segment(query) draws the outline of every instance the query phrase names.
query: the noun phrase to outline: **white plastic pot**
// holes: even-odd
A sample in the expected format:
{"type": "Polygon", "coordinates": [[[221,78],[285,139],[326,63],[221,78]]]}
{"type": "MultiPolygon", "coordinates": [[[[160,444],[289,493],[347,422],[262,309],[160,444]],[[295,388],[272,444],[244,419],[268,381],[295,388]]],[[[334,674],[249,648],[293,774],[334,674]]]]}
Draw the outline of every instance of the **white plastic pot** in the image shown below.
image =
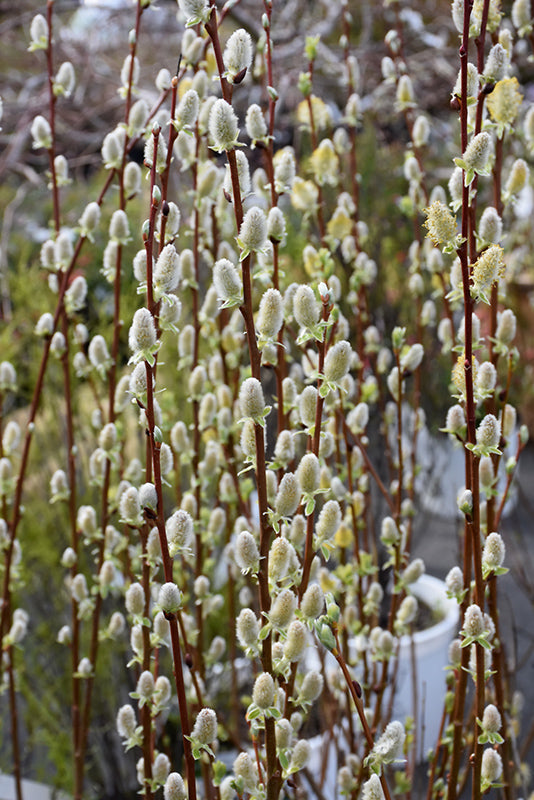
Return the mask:
{"type": "Polygon", "coordinates": [[[459,614],[457,601],[447,597],[444,582],[432,576],[424,575],[410,588],[415,597],[441,616],[439,622],[424,630],[415,633],[413,637],[413,659],[411,636],[401,637],[395,697],[393,707],[393,718],[402,721],[409,716],[414,716],[415,726],[417,731],[417,744],[418,760],[423,760],[429,749],[434,748],[437,742],[442,715],[445,692],[445,669],[448,664],[448,646],[457,634],[459,614]],[[414,714],[413,681],[415,667],[416,703],[414,714]]]}
{"type": "MultiPolygon", "coordinates": [[[[459,611],[457,601],[447,597],[444,581],[423,574],[411,587],[413,595],[432,610],[440,620],[428,628],[415,633],[413,637],[403,636],[400,642],[399,659],[396,677],[396,690],[393,706],[392,719],[399,720],[404,723],[407,717],[413,717],[416,733],[417,761],[424,761],[429,749],[434,748],[438,739],[446,688],[445,679],[445,669],[448,664],[448,650],[450,642],[456,637],[458,630],[459,611]],[[416,701],[414,705],[414,677],[416,689],[416,701]]],[[[312,753],[308,769],[321,788],[322,793],[325,798],[336,798],[337,764],[336,743],[320,735],[311,740],[312,753]]],[[[386,690],[383,700],[383,709],[388,707],[390,696],[386,690]]],[[[360,729],[360,723],[355,714],[354,721],[355,729],[360,729]]],[[[345,740],[340,730],[340,740],[345,740]]]]}
{"type": "MultiPolygon", "coordinates": [[[[67,795],[44,784],[38,783],[34,781],[24,779],[22,782],[22,793],[24,800],[69,800],[67,795]]],[[[0,800],[16,800],[16,792],[15,781],[13,777],[6,775],[0,774],[0,800]]]]}

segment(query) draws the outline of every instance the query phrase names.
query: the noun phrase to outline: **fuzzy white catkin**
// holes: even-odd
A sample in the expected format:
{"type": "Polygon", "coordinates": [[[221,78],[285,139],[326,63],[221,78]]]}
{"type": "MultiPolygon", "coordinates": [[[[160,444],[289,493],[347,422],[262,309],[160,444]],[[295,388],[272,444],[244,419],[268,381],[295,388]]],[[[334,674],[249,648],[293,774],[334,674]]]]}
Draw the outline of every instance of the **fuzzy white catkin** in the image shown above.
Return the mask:
{"type": "Polygon", "coordinates": [[[319,320],[320,312],[320,306],[311,287],[304,285],[300,285],[296,290],[293,297],[293,312],[295,319],[300,326],[306,328],[311,328],[316,325],[319,320]]]}
{"type": "Polygon", "coordinates": [[[253,56],[252,41],[249,33],[243,29],[239,29],[234,31],[228,40],[223,55],[223,61],[230,78],[232,79],[251,66],[253,56]]]}
{"type": "Polygon", "coordinates": [[[252,697],[253,701],[258,708],[265,710],[274,705],[275,686],[274,681],[270,673],[263,672],[256,678],[253,689],[252,697]]]}
{"type": "Polygon", "coordinates": [[[170,771],[170,761],[167,755],[163,753],[158,753],[152,766],[152,770],[153,778],[159,785],[163,785],[165,783],[170,771]]]}
{"type": "Polygon", "coordinates": [[[301,620],[293,620],[290,624],[288,629],[287,636],[284,646],[284,655],[287,660],[293,662],[300,660],[307,645],[307,627],[301,620]]]}
{"type": "Polygon", "coordinates": [[[281,536],[276,538],[271,546],[269,556],[269,579],[274,582],[281,581],[287,574],[290,564],[291,557],[294,553],[293,546],[283,537],[281,536]]]}
{"type": "Polygon", "coordinates": [[[246,213],[240,228],[238,240],[241,246],[246,252],[253,251],[255,252],[260,251],[265,247],[267,240],[267,220],[264,211],[256,206],[252,206],[246,213]]]}
{"type": "Polygon", "coordinates": [[[350,367],[352,355],[352,348],[348,342],[343,340],[336,343],[328,352],[325,360],[324,373],[326,381],[339,382],[347,373],[350,367]]]}
{"type": "Polygon", "coordinates": [[[397,613],[397,621],[403,625],[407,625],[414,621],[417,613],[417,599],[410,595],[403,599],[397,613]]]}
{"type": "Polygon", "coordinates": [[[463,572],[458,566],[454,566],[449,571],[445,580],[447,591],[454,595],[458,595],[462,592],[464,585],[463,572]]]}
{"type": "Polygon", "coordinates": [[[154,269],[153,279],[155,288],[162,293],[168,293],[176,289],[179,283],[181,275],[180,264],[180,258],[173,243],[170,243],[165,246],[158,257],[154,269]]]}
{"type": "Polygon", "coordinates": [[[246,115],[245,123],[248,136],[254,142],[264,139],[267,135],[268,131],[264,116],[260,106],[254,103],[249,106],[246,115]]]}
{"type": "Polygon", "coordinates": [[[342,518],[341,509],[338,502],[334,500],[328,500],[321,510],[316,525],[316,533],[319,539],[322,541],[332,538],[340,526],[342,518]]]}
{"type": "Polygon", "coordinates": [[[116,719],[117,731],[122,738],[129,738],[135,733],[136,725],[136,719],[135,712],[132,706],[127,704],[122,706],[118,711],[116,719]]]}
{"type": "Polygon", "coordinates": [[[506,345],[510,344],[516,336],[516,318],[514,312],[510,309],[506,309],[498,315],[498,322],[496,334],[496,338],[499,343],[506,345]]]}
{"type": "Polygon", "coordinates": [[[258,642],[258,637],[260,628],[259,623],[254,613],[251,609],[245,608],[241,610],[236,622],[236,631],[238,639],[242,647],[245,648],[254,645],[258,642]]]}
{"type": "Polygon", "coordinates": [[[272,288],[268,288],[261,298],[256,325],[257,329],[261,336],[272,339],[276,337],[284,321],[283,310],[283,300],[279,290],[272,288]]]}
{"type": "Polygon", "coordinates": [[[297,771],[305,767],[309,760],[311,753],[311,747],[308,740],[302,739],[295,743],[291,754],[290,771],[297,771]]]}
{"type": "Polygon", "coordinates": [[[191,515],[183,509],[179,509],[172,514],[166,522],[166,534],[168,542],[170,556],[174,557],[179,551],[189,547],[193,539],[194,533],[194,524],[191,515]]]}
{"type": "Polygon", "coordinates": [[[296,606],[296,595],[289,589],[283,589],[276,597],[272,605],[269,616],[273,624],[279,628],[285,628],[290,622],[293,616],[296,606]]]}
{"type": "Polygon", "coordinates": [[[384,800],[384,793],[378,775],[374,774],[362,785],[362,800],[384,800]]]}
{"type": "Polygon", "coordinates": [[[249,531],[241,531],[236,539],[235,548],[235,560],[240,569],[245,570],[257,569],[259,561],[259,553],[255,538],[249,531]]]}
{"type": "Polygon", "coordinates": [[[466,636],[480,636],[484,631],[484,618],[481,610],[479,606],[475,604],[472,604],[466,609],[464,617],[464,631],[466,636]]]}
{"type": "Polygon", "coordinates": [[[203,708],[198,714],[193,727],[192,738],[203,744],[210,745],[217,737],[217,717],[215,711],[209,708],[203,708]]]}
{"type": "Polygon", "coordinates": [[[152,674],[149,670],[144,670],[139,677],[136,688],[136,692],[140,695],[141,699],[147,700],[151,698],[154,691],[154,678],[152,674]]]}
{"type": "Polygon", "coordinates": [[[476,431],[477,444],[481,445],[484,447],[496,447],[499,442],[501,434],[501,425],[494,415],[488,413],[482,420],[476,431]]]}
{"type": "Polygon", "coordinates": [[[285,465],[294,459],[295,455],[294,439],[292,433],[288,430],[282,430],[278,435],[275,447],[275,459],[285,465]]]}
{"type": "Polygon", "coordinates": [[[180,607],[182,600],[180,591],[177,585],[171,582],[166,582],[160,588],[158,598],[158,604],[164,613],[171,614],[176,614],[180,607]]]}
{"type": "Polygon", "coordinates": [[[256,791],[258,780],[258,775],[257,768],[252,758],[248,753],[243,752],[238,755],[233,764],[233,771],[236,777],[242,780],[245,791],[252,792],[256,791]]]}
{"type": "Polygon", "coordinates": [[[193,89],[189,89],[183,95],[178,105],[176,113],[176,121],[178,126],[182,128],[191,128],[195,123],[199,113],[200,103],[197,91],[193,89]]]}
{"type": "Polygon", "coordinates": [[[491,207],[487,207],[484,211],[480,219],[478,233],[482,240],[494,244],[498,244],[501,240],[503,231],[502,220],[495,208],[491,207]]]}
{"type": "Polygon", "coordinates": [[[484,731],[495,733],[499,731],[502,725],[502,720],[501,715],[496,706],[492,704],[488,704],[485,709],[482,720],[482,727],[484,731]]]}
{"type": "Polygon", "coordinates": [[[309,585],[302,598],[300,608],[303,615],[307,620],[315,619],[322,613],[324,606],[324,593],[320,585],[316,583],[309,585]]]}
{"type": "Polygon", "coordinates": [[[157,337],[155,324],[153,316],[147,308],[140,308],[135,312],[129,332],[128,338],[130,350],[135,354],[149,349],[155,345],[157,337]]]}
{"type": "Polygon", "coordinates": [[[258,379],[252,377],[246,379],[241,386],[239,394],[239,400],[241,411],[244,417],[249,417],[254,420],[262,419],[265,408],[265,404],[262,386],[258,379]]]}
{"type": "Polygon", "coordinates": [[[107,629],[107,634],[113,639],[117,639],[122,636],[125,630],[126,626],[126,622],[123,615],[119,612],[114,612],[111,616],[107,629]]]}
{"type": "Polygon", "coordinates": [[[237,300],[241,297],[242,289],[242,280],[234,264],[228,258],[223,258],[216,261],[213,270],[213,284],[217,292],[217,296],[224,301],[233,300],[237,300]]]}
{"type": "Polygon", "coordinates": [[[297,509],[300,502],[301,494],[300,484],[297,477],[292,473],[286,473],[282,478],[276,495],[275,506],[275,510],[278,515],[282,517],[291,517],[297,509]]]}
{"type": "Polygon", "coordinates": [[[164,800],[186,800],[187,794],[183,779],[179,773],[171,772],[167,778],[164,787],[164,800]]]}
{"type": "Polygon", "coordinates": [[[319,488],[320,480],[320,465],[317,456],[313,453],[307,453],[302,458],[297,469],[297,478],[300,484],[302,491],[307,494],[313,494],[319,488]]]}
{"type": "Polygon", "coordinates": [[[502,434],[505,439],[509,440],[515,429],[517,420],[517,413],[515,407],[509,404],[506,404],[502,410],[502,419],[501,423],[502,429],[502,434]]]}
{"type": "Polygon", "coordinates": [[[484,566],[491,570],[497,569],[501,567],[504,561],[505,555],[505,547],[504,542],[500,534],[496,532],[492,532],[486,538],[483,551],[482,560],[484,566]]]}
{"type": "Polygon", "coordinates": [[[373,754],[377,755],[381,763],[390,763],[401,755],[405,739],[405,733],[403,725],[398,721],[393,721],[388,724],[385,730],[373,747],[373,754]]]}
{"type": "Polygon", "coordinates": [[[311,670],[305,674],[299,693],[299,697],[303,702],[312,703],[319,697],[323,689],[324,681],[323,677],[318,671],[311,670]]]}
{"type": "Polygon", "coordinates": [[[490,783],[496,783],[501,777],[503,768],[501,755],[497,751],[490,748],[486,748],[483,753],[482,757],[481,778],[490,783]]]}
{"type": "Polygon", "coordinates": [[[210,136],[214,143],[214,148],[219,151],[234,149],[238,134],[238,119],[231,105],[223,99],[220,98],[215,101],[211,107],[208,124],[210,136]]]}
{"type": "Polygon", "coordinates": [[[126,244],[130,239],[130,230],[128,218],[125,211],[118,209],[112,215],[109,226],[109,238],[121,244],[126,244]]]}

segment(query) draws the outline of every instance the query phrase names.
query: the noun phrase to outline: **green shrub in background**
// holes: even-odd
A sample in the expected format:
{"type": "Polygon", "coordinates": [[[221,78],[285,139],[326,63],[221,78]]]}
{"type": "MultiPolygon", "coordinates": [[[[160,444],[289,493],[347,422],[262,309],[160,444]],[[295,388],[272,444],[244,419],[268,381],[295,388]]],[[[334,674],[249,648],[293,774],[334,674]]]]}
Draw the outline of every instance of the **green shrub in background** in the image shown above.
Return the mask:
{"type": "Polygon", "coordinates": [[[462,518],[463,559],[447,575],[447,591],[460,604],[460,631],[452,644],[441,735],[429,762],[428,797],[502,790],[506,798],[526,795],[529,776],[516,740],[517,721],[499,625],[498,577],[506,572],[500,522],[527,430],[518,427],[512,392],[521,357],[514,345],[517,323],[506,293],[524,267],[527,232],[520,211],[527,199],[534,116],[519,82],[531,36],[530,5],[515,0],[509,20],[496,2],[453,3],[439,41],[425,10],[386,3],[380,11],[364,5],[353,18],[348,3],[318,4],[313,14],[299,4],[229,3],[219,8],[202,0],[179,0],[180,58],[175,76],[143,42],[158,16],[150,0],[137,0],[117,30],[126,57],[106,83],[114,114],[100,144],[101,165],[83,185],[68,163],[87,118],[68,115],[76,99],[77,64],[58,58],[61,30],[52,1],[29,24],[30,51],[46,71],[46,96],[31,123],[31,173],[46,174],[48,197],[33,211],[31,188],[11,220],[11,270],[3,276],[2,445],[0,455],[3,690],[5,770],[14,773],[19,797],[27,757],[34,775],[47,760],[57,764],[57,782],[78,798],[102,796],[109,785],[152,799],[322,797],[314,735],[337,742],[337,790],[348,797],[384,798],[413,787],[422,732],[414,721],[391,719],[400,637],[413,634],[418,612],[412,587],[426,568],[410,551],[420,491],[419,439],[427,424],[449,435],[465,452],[465,479],[454,512],[462,518]],[[368,46],[360,30],[384,30],[385,41],[368,46]],[[424,67],[440,58],[430,93],[424,67]],[[146,58],[154,72],[154,87],[140,80],[146,58]],[[293,25],[298,48],[287,49],[287,32],[293,25]],[[38,583],[46,582],[46,598],[34,604],[38,583]],[[450,109],[435,109],[439,96],[451,98],[450,109]],[[370,62],[353,55],[363,47],[370,62]]]}

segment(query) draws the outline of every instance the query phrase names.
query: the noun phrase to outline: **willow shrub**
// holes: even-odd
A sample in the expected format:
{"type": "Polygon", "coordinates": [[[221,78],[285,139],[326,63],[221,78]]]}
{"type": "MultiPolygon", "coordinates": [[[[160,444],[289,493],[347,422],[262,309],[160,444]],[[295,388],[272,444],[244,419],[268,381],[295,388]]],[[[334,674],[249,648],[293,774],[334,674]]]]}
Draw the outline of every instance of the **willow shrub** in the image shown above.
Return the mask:
{"type": "MultiPolygon", "coordinates": [[[[31,122],[33,148],[47,156],[52,215],[40,258],[45,284],[34,334],[41,353],[31,400],[23,419],[4,413],[0,454],[3,708],[11,723],[12,765],[20,796],[20,687],[31,693],[34,650],[51,649],[67,674],[62,699],[71,712],[72,796],[83,798],[97,697],[114,691],[117,736],[136,755],[138,792],[145,798],[269,798],[310,796],[322,782],[309,739],[320,733],[337,744],[338,793],[348,797],[390,798],[393,785],[409,794],[415,770],[418,720],[392,720],[386,687],[395,686],[399,636],[413,633],[418,604],[410,589],[426,568],[410,551],[418,506],[418,447],[430,387],[443,386],[441,430],[465,453],[465,476],[455,510],[463,524],[463,560],[448,573],[447,590],[459,603],[461,627],[451,645],[441,736],[429,761],[429,797],[501,788],[508,799],[527,790],[499,622],[499,576],[507,571],[500,519],[527,431],[518,427],[510,392],[517,363],[515,316],[505,299],[519,257],[515,202],[529,182],[528,156],[534,143],[534,109],[525,102],[513,58],[532,43],[531,4],[515,0],[508,20],[497,2],[452,3],[450,67],[459,74],[439,121],[426,111],[414,88],[404,34],[409,14],[387,1],[380,22],[394,25],[375,49],[382,52],[382,82],[369,96],[352,45],[357,35],[347,3],[339,2],[337,28],[326,44],[310,35],[302,53],[297,106],[282,122],[298,134],[292,147],[278,144],[276,9],[269,0],[248,5],[261,23],[261,39],[230,25],[232,2],[219,9],[205,0],[180,0],[181,56],[176,76],[161,67],[153,90],[141,89],[138,48],[151,0],[138,0],[123,35],[125,57],[116,83],[123,110],[101,144],[102,188],[78,211],[68,204],[69,163],[58,147],[57,127],[77,83],[73,64],[56,62],[57,22],[52,1],[30,21],[29,48],[48,75],[49,100],[31,122]],[[63,582],[56,641],[33,641],[35,623],[25,608],[32,594],[29,518],[44,472],[54,510],[54,585],[63,582]],[[379,129],[385,109],[405,138],[390,151],[391,175],[361,186],[361,130],[379,129]],[[29,453],[52,368],[61,390],[45,402],[55,407],[62,424],[37,475],[29,453]],[[341,106],[316,92],[316,68],[325,52],[339,58],[341,106]],[[97,669],[114,649],[123,656],[122,677],[97,669]],[[365,217],[377,194],[396,221],[365,217]],[[400,314],[387,307],[393,269],[400,314]],[[381,264],[381,235],[387,229],[389,262],[381,264]],[[99,275],[82,254],[98,253],[99,275]],[[134,286],[137,308],[125,302],[134,286]],[[130,158],[142,147],[143,165],[130,158]]],[[[0,364],[4,410],[17,394],[17,362],[0,364]]]]}

